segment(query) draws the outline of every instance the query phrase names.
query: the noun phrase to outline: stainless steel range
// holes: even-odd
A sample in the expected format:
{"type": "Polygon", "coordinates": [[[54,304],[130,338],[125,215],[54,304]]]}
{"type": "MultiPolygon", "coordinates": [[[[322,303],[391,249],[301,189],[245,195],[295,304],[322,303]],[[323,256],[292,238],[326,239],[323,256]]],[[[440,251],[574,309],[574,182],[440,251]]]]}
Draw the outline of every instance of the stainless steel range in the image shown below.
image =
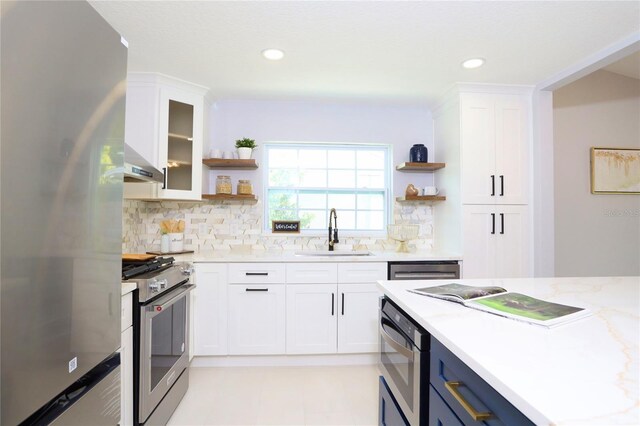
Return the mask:
{"type": "Polygon", "coordinates": [[[135,262],[123,263],[123,281],[137,283],[137,307],[134,311],[134,418],[140,425],[165,425],[188,389],[189,335],[189,293],[195,286],[190,279],[193,269],[191,264],[183,262],[175,262],[172,257],[164,258],[160,257],[143,263],[135,262]]]}

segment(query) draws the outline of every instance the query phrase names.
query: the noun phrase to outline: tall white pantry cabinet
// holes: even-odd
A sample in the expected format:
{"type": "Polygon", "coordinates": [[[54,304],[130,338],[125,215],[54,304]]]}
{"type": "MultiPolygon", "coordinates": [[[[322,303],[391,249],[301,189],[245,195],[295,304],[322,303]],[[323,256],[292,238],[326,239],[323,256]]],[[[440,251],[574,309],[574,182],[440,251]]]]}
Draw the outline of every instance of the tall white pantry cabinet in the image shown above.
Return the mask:
{"type": "Polygon", "coordinates": [[[532,88],[517,86],[459,85],[434,112],[434,136],[439,161],[445,162],[448,170],[438,175],[438,186],[446,189],[447,202],[435,207],[436,247],[463,252],[463,278],[509,278],[531,276],[530,245],[529,190],[532,88]]]}

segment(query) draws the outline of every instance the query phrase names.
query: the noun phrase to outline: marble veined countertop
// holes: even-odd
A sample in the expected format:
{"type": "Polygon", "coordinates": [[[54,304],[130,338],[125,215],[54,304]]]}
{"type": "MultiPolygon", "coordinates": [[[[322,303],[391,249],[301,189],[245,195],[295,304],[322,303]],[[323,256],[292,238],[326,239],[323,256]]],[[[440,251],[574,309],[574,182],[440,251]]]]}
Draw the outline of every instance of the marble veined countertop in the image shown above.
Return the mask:
{"type": "Polygon", "coordinates": [[[215,262],[237,263],[242,262],[376,262],[399,261],[417,261],[432,260],[436,261],[457,260],[462,260],[462,256],[453,253],[429,251],[407,253],[385,252],[370,251],[371,255],[365,256],[351,256],[345,251],[334,251],[335,255],[299,255],[294,251],[283,250],[269,251],[224,251],[209,251],[173,256],[180,261],[189,261],[198,263],[215,262]]]}
{"type": "Polygon", "coordinates": [[[438,285],[453,282],[452,280],[432,281],[380,281],[379,285],[386,295],[400,306],[428,331],[536,424],[584,425],[640,424],[640,355],[639,350],[640,328],[640,277],[550,278],[471,280],[455,280],[460,283],[477,286],[494,285],[542,299],[591,309],[592,316],[551,329],[505,318],[468,308],[458,304],[408,292],[407,289],[438,285]]]}

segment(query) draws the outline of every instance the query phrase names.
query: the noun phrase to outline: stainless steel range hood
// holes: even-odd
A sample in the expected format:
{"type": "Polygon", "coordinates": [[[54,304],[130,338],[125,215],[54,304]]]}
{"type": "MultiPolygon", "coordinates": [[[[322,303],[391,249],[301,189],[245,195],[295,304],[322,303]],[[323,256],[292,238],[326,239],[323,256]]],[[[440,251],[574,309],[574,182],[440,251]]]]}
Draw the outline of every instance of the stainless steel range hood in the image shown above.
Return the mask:
{"type": "Polygon", "coordinates": [[[124,182],[132,182],[163,183],[164,179],[163,173],[154,167],[131,147],[125,143],[124,148],[124,182]]]}

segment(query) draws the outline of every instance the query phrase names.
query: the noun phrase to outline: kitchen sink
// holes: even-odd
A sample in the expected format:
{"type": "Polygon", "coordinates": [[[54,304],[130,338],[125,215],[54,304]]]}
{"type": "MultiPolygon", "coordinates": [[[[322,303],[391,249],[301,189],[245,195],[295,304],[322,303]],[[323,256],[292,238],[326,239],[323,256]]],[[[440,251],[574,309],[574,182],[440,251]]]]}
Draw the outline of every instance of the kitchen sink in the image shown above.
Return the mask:
{"type": "Polygon", "coordinates": [[[322,256],[333,257],[350,256],[348,257],[357,256],[373,256],[374,254],[368,251],[330,251],[301,251],[295,252],[295,256],[322,256]]]}

